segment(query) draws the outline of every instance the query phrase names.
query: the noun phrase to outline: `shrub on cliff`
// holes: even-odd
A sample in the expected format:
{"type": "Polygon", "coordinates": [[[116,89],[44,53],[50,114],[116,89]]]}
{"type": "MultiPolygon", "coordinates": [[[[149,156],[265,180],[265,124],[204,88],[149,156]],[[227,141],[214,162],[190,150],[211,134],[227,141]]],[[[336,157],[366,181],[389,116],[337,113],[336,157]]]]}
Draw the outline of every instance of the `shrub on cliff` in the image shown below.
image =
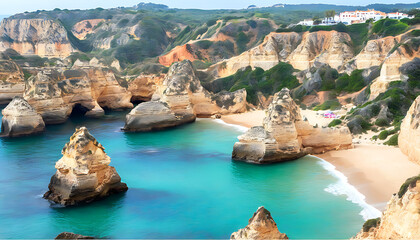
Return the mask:
{"type": "Polygon", "coordinates": [[[385,140],[388,136],[389,134],[387,130],[383,130],[383,132],[382,130],[378,136],[379,139],[381,140],[385,140]]]}
{"type": "Polygon", "coordinates": [[[379,218],[375,218],[377,219],[370,219],[366,221],[363,225],[363,232],[369,232],[370,229],[376,227],[380,224],[381,219],[379,218]]]}
{"type": "Polygon", "coordinates": [[[384,143],[385,145],[394,146],[398,146],[398,138],[399,134],[395,134],[389,138],[389,140],[384,143]]]}
{"type": "Polygon", "coordinates": [[[341,106],[338,100],[328,100],[321,104],[314,107],[313,109],[314,111],[323,110],[329,110],[327,109],[335,110],[340,108],[341,106]]]}
{"type": "Polygon", "coordinates": [[[401,198],[407,191],[409,186],[410,186],[414,187],[417,181],[420,180],[420,175],[413,177],[407,179],[400,188],[399,192],[398,193],[398,197],[401,198]]]}
{"type": "Polygon", "coordinates": [[[334,127],[341,124],[343,122],[339,119],[335,119],[333,120],[329,123],[328,127],[334,127]]]}
{"type": "Polygon", "coordinates": [[[375,121],[375,125],[382,127],[384,126],[388,126],[389,124],[388,120],[383,118],[379,118],[375,121]]]}
{"type": "Polygon", "coordinates": [[[405,23],[395,19],[391,19],[387,18],[386,19],[382,19],[374,23],[371,32],[376,35],[385,37],[386,36],[395,36],[400,34],[404,32],[408,29],[408,25],[405,23]]]}
{"type": "Polygon", "coordinates": [[[365,85],[364,80],[362,74],[363,70],[360,70],[356,69],[349,75],[345,73],[336,80],[336,90],[339,92],[343,91],[348,92],[356,92],[362,89],[365,85]]]}

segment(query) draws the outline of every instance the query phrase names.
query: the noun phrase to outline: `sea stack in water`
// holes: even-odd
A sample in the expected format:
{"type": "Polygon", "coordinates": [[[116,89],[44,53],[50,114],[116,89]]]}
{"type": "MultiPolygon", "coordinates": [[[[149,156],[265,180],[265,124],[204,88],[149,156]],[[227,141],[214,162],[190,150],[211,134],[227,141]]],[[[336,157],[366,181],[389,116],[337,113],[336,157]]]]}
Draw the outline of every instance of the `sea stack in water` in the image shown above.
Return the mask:
{"type": "Polygon", "coordinates": [[[62,239],[95,239],[95,238],[90,236],[86,236],[82,235],[69,232],[63,232],[58,235],[57,235],[55,239],[57,240],[62,239]]]}
{"type": "Polygon", "coordinates": [[[41,115],[36,112],[34,108],[25,100],[21,97],[14,97],[12,101],[2,111],[2,120],[1,135],[4,136],[14,137],[35,134],[44,131],[45,125],[41,115]]]}
{"type": "Polygon", "coordinates": [[[66,143],[62,151],[63,157],[56,163],[55,168],[57,169],[56,174],[52,176],[48,192],[44,194],[44,198],[66,206],[71,205],[75,205],[81,203],[87,203],[107,196],[115,193],[124,192],[128,189],[126,184],[121,182],[121,179],[114,167],[109,166],[110,162],[110,157],[104,152],[104,148],[88,131],[86,127],[82,127],[77,129],[70,139],[70,142],[66,143]]]}
{"type": "Polygon", "coordinates": [[[381,218],[367,220],[363,226],[362,230],[357,235],[354,239],[420,239],[420,175],[406,180],[406,182],[401,187],[398,193],[394,194],[388,204],[386,209],[381,218]]]}
{"type": "Polygon", "coordinates": [[[401,127],[401,131],[398,140],[398,145],[402,152],[408,156],[410,160],[420,165],[420,96],[418,96],[413,103],[408,111],[406,116],[402,122],[401,127]]]}
{"type": "Polygon", "coordinates": [[[345,149],[352,148],[352,137],[348,127],[336,128],[318,128],[311,126],[308,122],[303,120],[301,116],[300,109],[290,96],[290,92],[286,87],[279,92],[274,95],[273,100],[266,111],[266,116],[263,122],[263,126],[256,126],[251,128],[244,134],[238,137],[239,141],[234,144],[232,155],[232,159],[261,164],[278,162],[296,159],[310,153],[320,153],[331,150],[345,149]]]}
{"type": "Polygon", "coordinates": [[[270,212],[263,207],[259,207],[257,211],[254,214],[249,220],[249,224],[245,228],[241,229],[236,232],[232,233],[230,239],[257,240],[263,240],[268,239],[272,240],[277,239],[288,239],[287,235],[283,233],[280,233],[275,222],[271,216],[270,212]]]}
{"type": "Polygon", "coordinates": [[[200,82],[190,61],[186,60],[185,61],[173,63],[161,85],[157,86],[151,102],[141,103],[127,115],[124,131],[147,131],[172,127],[195,121],[196,117],[209,117],[216,114],[222,114],[242,112],[246,111],[246,91],[242,89],[231,93],[227,92],[223,92],[216,94],[211,93],[204,89],[200,82]]]}

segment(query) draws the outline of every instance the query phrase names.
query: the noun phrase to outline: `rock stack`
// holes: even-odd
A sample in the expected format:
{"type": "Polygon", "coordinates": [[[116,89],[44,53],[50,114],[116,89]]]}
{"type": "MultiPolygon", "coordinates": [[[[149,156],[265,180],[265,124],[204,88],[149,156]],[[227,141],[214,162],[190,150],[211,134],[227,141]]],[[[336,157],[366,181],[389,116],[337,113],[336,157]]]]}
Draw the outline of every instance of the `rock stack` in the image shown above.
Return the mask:
{"type": "Polygon", "coordinates": [[[420,96],[418,96],[411,106],[405,117],[402,122],[401,127],[401,131],[398,140],[398,145],[402,152],[408,156],[410,160],[420,165],[420,96]]]}
{"type": "Polygon", "coordinates": [[[49,186],[49,191],[44,194],[44,198],[65,206],[86,203],[102,198],[115,193],[124,192],[128,190],[127,185],[121,182],[121,179],[114,167],[109,166],[110,162],[110,157],[104,152],[104,148],[88,131],[86,127],[82,127],[77,129],[70,139],[70,142],[66,143],[62,151],[63,157],[56,163],[55,167],[57,171],[52,177],[49,186]]]}
{"type": "Polygon", "coordinates": [[[1,135],[3,136],[14,137],[35,134],[44,131],[45,125],[41,115],[36,112],[34,108],[26,101],[21,97],[15,97],[2,111],[2,120],[1,135]]]}
{"type": "Polygon", "coordinates": [[[278,162],[296,159],[310,153],[322,153],[330,150],[347,149],[352,147],[352,137],[348,127],[338,128],[318,128],[314,127],[302,119],[300,109],[290,96],[290,92],[286,87],[279,92],[274,95],[273,100],[266,110],[266,116],[263,122],[263,126],[256,126],[251,128],[244,134],[238,137],[239,141],[234,144],[232,156],[233,159],[260,164],[278,162]]]}
{"type": "Polygon", "coordinates": [[[270,212],[263,207],[259,207],[258,209],[250,219],[248,224],[244,229],[240,229],[236,232],[232,233],[230,239],[257,240],[263,240],[268,239],[272,240],[281,239],[288,239],[287,235],[279,232],[278,228],[275,222],[271,216],[270,212]]]}
{"type": "Polygon", "coordinates": [[[213,94],[204,89],[201,84],[190,61],[186,60],[185,61],[174,63],[170,68],[161,86],[157,86],[151,102],[141,103],[127,115],[124,131],[147,131],[176,126],[195,121],[196,117],[209,117],[213,115],[242,112],[246,110],[246,91],[243,89],[230,93],[225,93],[213,94]]]}

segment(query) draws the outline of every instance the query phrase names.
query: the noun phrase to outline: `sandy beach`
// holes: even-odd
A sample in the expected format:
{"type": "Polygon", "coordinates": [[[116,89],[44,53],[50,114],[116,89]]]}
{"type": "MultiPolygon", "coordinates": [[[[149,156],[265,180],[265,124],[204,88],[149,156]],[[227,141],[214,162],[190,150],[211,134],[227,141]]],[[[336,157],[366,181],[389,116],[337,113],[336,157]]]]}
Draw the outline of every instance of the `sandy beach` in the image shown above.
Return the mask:
{"type": "MultiPolygon", "coordinates": [[[[355,144],[354,149],[335,151],[331,151],[324,154],[316,155],[334,165],[338,171],[342,172],[348,179],[349,183],[357,188],[359,192],[366,196],[366,202],[381,211],[385,209],[386,205],[393,193],[397,192],[404,181],[408,178],[420,174],[420,166],[408,160],[407,156],[402,153],[399,148],[384,145],[363,143],[361,144],[355,144]]],[[[223,116],[221,119],[227,123],[249,127],[261,125],[265,114],[262,110],[223,116]]],[[[302,115],[307,118],[312,125],[326,126],[332,120],[323,118],[318,112],[307,110],[302,110],[302,115]]]]}

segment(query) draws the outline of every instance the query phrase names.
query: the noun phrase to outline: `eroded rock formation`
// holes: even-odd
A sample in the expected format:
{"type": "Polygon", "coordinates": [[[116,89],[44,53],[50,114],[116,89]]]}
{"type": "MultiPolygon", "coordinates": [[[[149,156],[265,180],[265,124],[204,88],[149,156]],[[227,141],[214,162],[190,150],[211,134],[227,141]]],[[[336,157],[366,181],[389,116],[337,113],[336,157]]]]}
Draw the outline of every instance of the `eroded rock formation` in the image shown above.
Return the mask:
{"type": "Polygon", "coordinates": [[[240,229],[236,232],[232,233],[230,239],[245,240],[245,239],[249,240],[282,239],[288,239],[287,235],[279,232],[277,225],[271,216],[270,212],[263,207],[259,207],[258,209],[248,221],[248,225],[244,228],[240,229]]]}
{"type": "Polygon", "coordinates": [[[3,136],[14,137],[33,134],[41,132],[45,130],[45,125],[41,115],[36,112],[27,101],[20,97],[15,97],[2,111],[2,118],[1,135],[3,136]]]}
{"type": "Polygon", "coordinates": [[[338,128],[318,128],[314,127],[302,119],[300,109],[291,98],[289,89],[285,88],[274,95],[273,100],[266,111],[266,116],[263,121],[263,126],[256,126],[251,128],[244,134],[238,137],[239,141],[234,144],[232,155],[232,159],[260,164],[265,163],[279,162],[296,159],[310,153],[320,153],[331,150],[345,149],[352,148],[352,137],[348,127],[338,128]]]}
{"type": "Polygon", "coordinates": [[[63,26],[56,21],[44,19],[13,19],[7,18],[2,20],[0,27],[0,34],[1,38],[0,43],[0,51],[4,51],[9,48],[11,48],[23,55],[38,55],[42,57],[66,57],[75,51],[70,42],[67,35],[67,32],[63,26]]]}
{"type": "Polygon", "coordinates": [[[105,153],[104,148],[88,131],[86,127],[82,127],[77,129],[71,137],[69,142],[65,145],[62,151],[63,157],[56,163],[55,167],[57,171],[52,177],[49,186],[49,191],[44,194],[44,198],[66,206],[71,205],[76,205],[82,203],[87,203],[107,196],[113,194],[127,191],[127,185],[121,182],[121,179],[114,167],[108,166],[111,162],[110,157],[105,153]]]}
{"type": "Polygon", "coordinates": [[[351,40],[349,34],[333,31],[320,31],[316,32],[294,33],[296,32],[285,33],[269,33],[262,44],[237,56],[211,66],[208,70],[218,77],[223,77],[231,75],[241,68],[249,66],[254,67],[260,67],[267,70],[276,65],[281,61],[288,61],[295,69],[304,70],[312,66],[315,62],[319,62],[327,64],[334,68],[338,68],[353,57],[353,52],[350,46],[351,40]]]}
{"type": "Polygon", "coordinates": [[[104,20],[106,19],[89,19],[78,22],[74,25],[72,29],[72,32],[77,38],[82,40],[86,38],[86,35],[93,33],[93,31],[98,24],[106,21],[104,20]]]}
{"type": "Polygon", "coordinates": [[[61,233],[55,237],[56,240],[65,239],[95,239],[94,237],[86,236],[82,235],[69,232],[63,232],[61,233]]]}
{"type": "Polygon", "coordinates": [[[403,121],[402,121],[400,134],[398,140],[398,145],[402,152],[408,156],[410,160],[420,165],[420,96],[418,96],[411,106],[405,117],[403,121]]]}
{"type": "Polygon", "coordinates": [[[150,101],[152,97],[156,90],[156,86],[158,86],[162,85],[163,79],[164,81],[165,76],[164,74],[156,75],[152,74],[148,75],[144,74],[139,75],[139,76],[132,80],[128,81],[128,90],[131,92],[132,96],[132,101],[150,101]]]}
{"type": "Polygon", "coordinates": [[[114,109],[125,109],[134,107],[130,101],[131,95],[125,88],[120,85],[112,71],[100,68],[85,68],[81,69],[66,70],[62,72],[52,71],[43,71],[28,79],[24,95],[24,98],[40,113],[47,124],[64,123],[75,107],[81,108],[89,116],[97,117],[103,115],[103,108],[114,109]]]}
{"type": "Polygon", "coordinates": [[[190,61],[186,60],[185,61],[174,63],[169,70],[167,75],[163,81],[162,85],[156,87],[156,91],[152,98],[152,102],[144,103],[140,104],[127,115],[124,131],[142,131],[150,129],[159,129],[178,125],[194,121],[196,117],[208,117],[217,114],[222,114],[244,112],[246,109],[246,91],[242,89],[231,93],[225,92],[213,94],[204,89],[197,77],[190,61]],[[154,113],[157,116],[153,117],[154,113]]]}
{"type": "Polygon", "coordinates": [[[22,72],[18,65],[8,57],[1,53],[0,54],[0,104],[4,104],[8,103],[16,96],[22,96],[25,88],[24,77],[22,72]]]}
{"type": "Polygon", "coordinates": [[[368,220],[363,226],[363,228],[354,239],[420,239],[420,230],[419,226],[420,218],[420,177],[418,176],[408,179],[402,186],[398,193],[393,195],[387,205],[387,207],[380,219],[376,219],[368,220]]]}

